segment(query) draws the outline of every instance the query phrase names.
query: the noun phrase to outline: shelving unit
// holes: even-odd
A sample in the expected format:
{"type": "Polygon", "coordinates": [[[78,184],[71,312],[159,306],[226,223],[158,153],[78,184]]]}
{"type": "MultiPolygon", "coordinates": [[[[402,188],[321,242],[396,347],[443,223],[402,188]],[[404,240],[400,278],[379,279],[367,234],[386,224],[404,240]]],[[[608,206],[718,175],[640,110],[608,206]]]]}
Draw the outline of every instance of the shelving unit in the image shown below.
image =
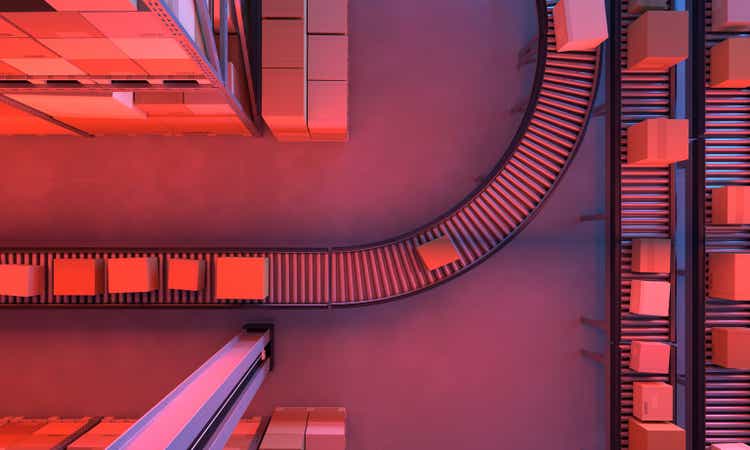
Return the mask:
{"type": "Polygon", "coordinates": [[[0,47],[0,134],[62,135],[159,134],[211,134],[258,135],[260,119],[256,101],[251,49],[247,45],[250,35],[248,3],[241,0],[142,0],[130,10],[104,11],[57,11],[36,1],[23,12],[12,12],[0,7],[0,40],[7,40],[0,47]]]}

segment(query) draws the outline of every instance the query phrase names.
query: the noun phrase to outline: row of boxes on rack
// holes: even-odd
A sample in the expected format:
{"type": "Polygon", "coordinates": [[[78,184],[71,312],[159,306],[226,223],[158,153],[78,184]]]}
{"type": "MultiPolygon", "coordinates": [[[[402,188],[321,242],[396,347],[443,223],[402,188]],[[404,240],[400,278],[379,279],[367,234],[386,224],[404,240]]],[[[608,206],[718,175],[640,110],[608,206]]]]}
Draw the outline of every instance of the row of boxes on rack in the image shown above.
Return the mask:
{"type": "MultiPolygon", "coordinates": [[[[118,419],[109,417],[101,419],[94,418],[68,419],[51,418],[45,419],[32,419],[17,417],[0,418],[0,448],[7,450],[40,450],[44,449],[75,450],[104,450],[128,429],[136,421],[131,419],[118,419]]],[[[242,419],[234,430],[223,450],[247,450],[257,439],[261,420],[260,416],[247,419],[242,419]]]]}
{"type": "Polygon", "coordinates": [[[301,408],[278,407],[273,413],[260,446],[259,450],[346,450],[346,409],[337,407],[301,408]]]}
{"type": "MultiPolygon", "coordinates": [[[[96,296],[106,292],[114,294],[151,292],[160,289],[159,259],[155,256],[145,257],[101,258],[67,258],[59,257],[52,260],[52,294],[58,296],[96,296]]],[[[215,275],[215,294],[217,299],[263,300],[269,295],[269,260],[265,257],[216,257],[213,262],[215,275]]],[[[0,295],[23,297],[38,296],[44,294],[46,270],[44,266],[27,264],[0,264],[0,295]]],[[[206,260],[194,259],[166,258],[166,285],[169,290],[202,291],[206,283],[206,260]]]]}
{"type": "Polygon", "coordinates": [[[348,137],[348,99],[349,87],[348,64],[348,0],[264,0],[262,6],[262,115],[273,135],[280,141],[346,141],[348,137]]]}
{"type": "MultiPolygon", "coordinates": [[[[41,77],[68,77],[74,79],[83,75],[107,77],[127,76],[132,77],[159,76],[200,77],[203,71],[156,13],[148,11],[56,11],[52,12],[7,12],[0,15],[0,76],[12,77],[22,75],[41,77]]],[[[201,49],[202,38],[194,36],[197,28],[193,25],[191,37],[201,49]]]]}

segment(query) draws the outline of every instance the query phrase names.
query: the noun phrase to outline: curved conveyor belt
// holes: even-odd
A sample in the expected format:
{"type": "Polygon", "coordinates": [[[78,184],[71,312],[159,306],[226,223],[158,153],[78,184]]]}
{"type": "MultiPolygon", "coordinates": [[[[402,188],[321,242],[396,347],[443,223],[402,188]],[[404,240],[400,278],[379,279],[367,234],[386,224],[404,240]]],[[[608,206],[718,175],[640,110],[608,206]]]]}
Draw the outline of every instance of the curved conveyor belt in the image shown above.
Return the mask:
{"type": "MultiPolygon", "coordinates": [[[[191,249],[177,250],[150,249],[136,250],[114,249],[91,250],[75,249],[7,249],[0,252],[0,262],[40,264],[51,268],[54,257],[104,257],[153,255],[159,257],[163,272],[165,259],[175,256],[207,259],[207,286],[200,292],[169,291],[166,287],[163,273],[161,289],[152,293],[134,294],[105,294],[94,297],[58,297],[50,293],[34,298],[0,297],[0,305],[89,305],[134,306],[153,305],[208,306],[247,304],[242,301],[215,300],[213,292],[213,259],[217,256],[267,256],[270,260],[270,282],[269,297],[259,305],[278,306],[338,306],[376,303],[412,295],[454,278],[476,266],[506,244],[531,221],[562,176],[573,157],[583,137],[596,93],[600,59],[598,51],[556,53],[551,10],[558,0],[537,0],[540,34],[537,68],[531,100],[517,135],[486,183],[447,214],[427,226],[385,242],[355,247],[326,249],[200,250],[191,249]],[[460,261],[434,271],[426,270],[416,252],[416,246],[443,235],[449,235],[461,255],[460,261]]],[[[51,270],[47,270],[47,286],[51,286],[52,278],[51,270]]]]}

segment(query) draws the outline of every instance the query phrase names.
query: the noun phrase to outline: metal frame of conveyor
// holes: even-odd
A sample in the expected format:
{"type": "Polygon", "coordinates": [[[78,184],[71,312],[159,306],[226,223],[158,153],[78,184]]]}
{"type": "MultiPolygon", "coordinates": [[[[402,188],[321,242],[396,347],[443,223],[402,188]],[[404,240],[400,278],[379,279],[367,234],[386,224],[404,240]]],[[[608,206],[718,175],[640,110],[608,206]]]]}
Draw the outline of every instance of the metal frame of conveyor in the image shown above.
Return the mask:
{"type": "Polygon", "coordinates": [[[272,355],[273,325],[247,325],[243,332],[233,338],[194,372],[161,400],[106,449],[111,450],[143,450],[166,449],[174,450],[197,449],[223,449],[242,416],[272,368],[272,355]]]}

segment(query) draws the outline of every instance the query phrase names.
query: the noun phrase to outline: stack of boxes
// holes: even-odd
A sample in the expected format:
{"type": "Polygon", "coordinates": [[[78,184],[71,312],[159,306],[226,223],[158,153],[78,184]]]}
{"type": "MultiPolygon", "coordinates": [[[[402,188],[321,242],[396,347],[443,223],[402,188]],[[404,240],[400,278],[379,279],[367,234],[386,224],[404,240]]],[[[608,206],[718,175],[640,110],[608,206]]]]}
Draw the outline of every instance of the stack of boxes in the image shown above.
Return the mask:
{"type": "Polygon", "coordinates": [[[136,421],[128,419],[103,418],[99,423],[68,446],[66,450],[104,450],[129,428],[136,421]]]}
{"type": "MultiPolygon", "coordinates": [[[[710,77],[710,85],[714,88],[733,88],[737,89],[750,87],[750,38],[737,36],[728,38],[711,48],[710,55],[711,72],[710,77]]],[[[712,31],[717,32],[750,32],[750,4],[745,0],[713,0],[712,5],[712,31]]]]}
{"type": "Polygon", "coordinates": [[[284,142],[307,141],[346,141],[348,137],[348,9],[346,0],[264,0],[262,8],[263,23],[262,66],[262,110],[263,118],[276,139],[284,142]]]}
{"type": "Polygon", "coordinates": [[[337,407],[319,407],[317,408],[276,408],[270,422],[259,450],[346,450],[346,409],[337,407]]]}
{"type": "Polygon", "coordinates": [[[96,423],[95,419],[85,417],[80,419],[13,419],[0,426],[0,448],[10,450],[53,449],[66,449],[68,444],[90,428],[96,423]]]}

